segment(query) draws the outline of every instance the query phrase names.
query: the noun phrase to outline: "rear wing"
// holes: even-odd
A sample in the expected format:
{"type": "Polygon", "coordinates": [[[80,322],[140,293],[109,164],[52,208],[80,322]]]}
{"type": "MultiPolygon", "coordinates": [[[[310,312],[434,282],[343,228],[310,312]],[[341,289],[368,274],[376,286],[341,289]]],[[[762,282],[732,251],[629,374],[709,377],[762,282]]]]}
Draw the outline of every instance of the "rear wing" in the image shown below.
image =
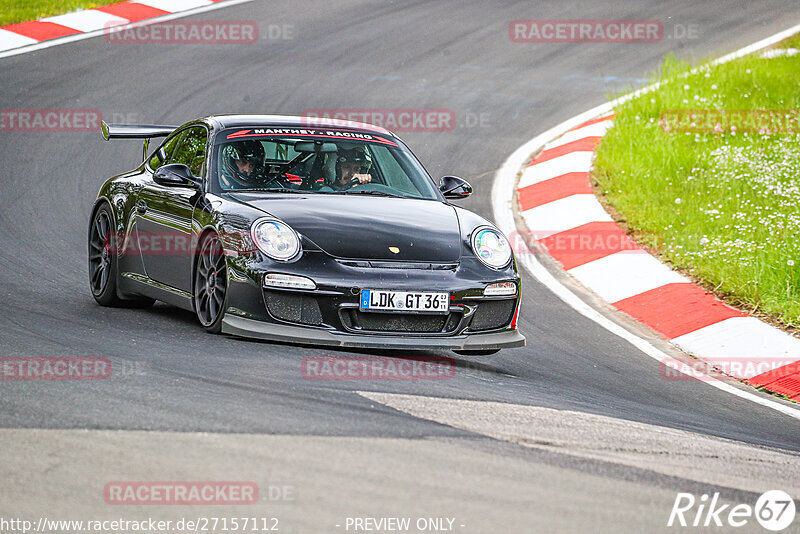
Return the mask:
{"type": "Polygon", "coordinates": [[[144,139],[143,156],[143,161],[146,157],[150,138],[166,137],[179,127],[175,126],[163,125],[135,125],[109,124],[101,120],[101,128],[102,134],[105,140],[116,139],[144,139]]]}

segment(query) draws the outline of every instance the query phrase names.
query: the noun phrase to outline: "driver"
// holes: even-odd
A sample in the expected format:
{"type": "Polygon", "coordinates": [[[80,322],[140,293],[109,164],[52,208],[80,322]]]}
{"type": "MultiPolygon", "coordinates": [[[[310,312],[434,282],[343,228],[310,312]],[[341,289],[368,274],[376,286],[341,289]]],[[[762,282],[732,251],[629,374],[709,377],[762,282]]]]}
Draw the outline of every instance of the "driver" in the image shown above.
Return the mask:
{"type": "Polygon", "coordinates": [[[339,149],[336,164],[336,178],[334,182],[331,186],[335,189],[339,190],[348,189],[355,185],[365,184],[372,181],[371,174],[366,172],[371,166],[371,162],[363,146],[350,149],[339,149]]]}
{"type": "Polygon", "coordinates": [[[220,174],[220,182],[223,189],[240,189],[251,188],[257,185],[256,179],[262,174],[265,158],[265,151],[262,143],[255,140],[246,140],[230,144],[223,148],[222,168],[220,174]]]}

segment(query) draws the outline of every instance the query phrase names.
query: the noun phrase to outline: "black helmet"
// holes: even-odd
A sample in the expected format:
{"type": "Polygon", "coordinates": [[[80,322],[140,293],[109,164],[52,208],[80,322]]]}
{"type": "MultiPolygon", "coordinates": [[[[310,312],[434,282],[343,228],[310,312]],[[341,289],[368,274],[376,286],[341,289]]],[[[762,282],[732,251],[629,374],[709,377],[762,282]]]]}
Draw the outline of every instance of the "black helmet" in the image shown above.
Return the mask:
{"type": "Polygon", "coordinates": [[[253,175],[263,167],[265,159],[265,151],[263,145],[259,141],[253,140],[246,140],[229,144],[223,150],[223,158],[224,172],[240,182],[248,183],[253,175]],[[249,162],[253,164],[254,170],[249,174],[240,171],[236,163],[238,161],[249,162]]]}
{"type": "Polygon", "coordinates": [[[358,164],[362,167],[370,168],[371,164],[371,160],[367,154],[363,146],[350,149],[340,149],[338,152],[337,163],[351,163],[358,164]]]}

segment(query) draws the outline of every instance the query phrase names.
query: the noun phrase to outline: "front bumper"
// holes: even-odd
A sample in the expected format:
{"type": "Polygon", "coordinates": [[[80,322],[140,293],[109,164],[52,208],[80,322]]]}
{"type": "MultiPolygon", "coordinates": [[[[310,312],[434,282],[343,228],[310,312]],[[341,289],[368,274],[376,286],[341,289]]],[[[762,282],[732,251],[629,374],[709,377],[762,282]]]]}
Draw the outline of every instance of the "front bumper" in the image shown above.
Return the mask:
{"type": "Polygon", "coordinates": [[[269,340],[346,347],[475,350],[490,350],[524,345],[524,338],[511,324],[517,310],[520,294],[501,297],[487,297],[483,294],[486,284],[502,281],[513,281],[520,287],[520,279],[513,265],[501,272],[491,271],[472,257],[451,266],[423,268],[418,264],[387,266],[333,259],[323,253],[305,253],[299,261],[281,265],[255,256],[229,258],[227,312],[222,327],[222,333],[269,340]],[[451,298],[450,312],[445,315],[361,312],[358,306],[360,288],[450,292],[451,298]],[[263,288],[264,275],[269,272],[305,276],[317,284],[314,290],[263,288]]]}
{"type": "Polygon", "coordinates": [[[290,325],[270,323],[228,314],[223,320],[221,332],[233,335],[274,341],[343,347],[353,347],[379,349],[397,348],[416,350],[432,350],[436,349],[459,350],[490,350],[525,346],[525,337],[516,330],[488,333],[477,333],[444,337],[408,337],[355,334],[290,325]]]}

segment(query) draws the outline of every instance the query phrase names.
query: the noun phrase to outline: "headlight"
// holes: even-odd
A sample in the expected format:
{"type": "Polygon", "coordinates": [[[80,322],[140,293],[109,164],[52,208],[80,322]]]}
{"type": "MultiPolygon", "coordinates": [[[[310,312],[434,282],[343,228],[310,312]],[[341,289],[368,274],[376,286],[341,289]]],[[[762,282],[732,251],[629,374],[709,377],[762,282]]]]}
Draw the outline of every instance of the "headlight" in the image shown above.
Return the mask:
{"type": "Polygon", "coordinates": [[[495,269],[500,269],[508,265],[511,260],[512,254],[511,248],[506,238],[498,231],[488,227],[480,227],[473,232],[471,240],[473,251],[480,260],[488,266],[495,269]]]}
{"type": "Polygon", "coordinates": [[[300,241],[298,236],[291,227],[278,220],[265,218],[256,220],[251,227],[251,236],[255,244],[264,254],[273,259],[281,261],[287,261],[292,259],[300,253],[300,241]]]}

